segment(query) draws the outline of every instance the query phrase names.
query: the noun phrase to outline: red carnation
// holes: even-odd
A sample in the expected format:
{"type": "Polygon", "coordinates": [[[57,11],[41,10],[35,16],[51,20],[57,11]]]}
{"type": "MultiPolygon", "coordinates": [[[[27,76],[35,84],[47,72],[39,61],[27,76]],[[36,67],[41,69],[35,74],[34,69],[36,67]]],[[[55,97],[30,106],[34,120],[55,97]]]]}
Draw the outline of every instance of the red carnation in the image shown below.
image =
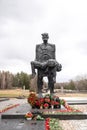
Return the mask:
{"type": "Polygon", "coordinates": [[[46,102],[44,105],[44,108],[48,108],[49,106],[48,102],[47,104],[46,102]]]}

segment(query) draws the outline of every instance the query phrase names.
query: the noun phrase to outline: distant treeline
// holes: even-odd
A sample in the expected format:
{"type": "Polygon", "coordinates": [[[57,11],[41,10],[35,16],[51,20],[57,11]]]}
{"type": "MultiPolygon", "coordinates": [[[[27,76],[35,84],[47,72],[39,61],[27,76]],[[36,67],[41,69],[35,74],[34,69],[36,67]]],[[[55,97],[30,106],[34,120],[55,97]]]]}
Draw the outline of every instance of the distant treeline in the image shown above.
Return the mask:
{"type": "Polygon", "coordinates": [[[87,78],[83,77],[77,80],[70,80],[69,82],[57,83],[55,84],[55,88],[58,89],[62,88],[61,87],[61,85],[64,89],[75,90],[80,90],[78,91],[83,90],[87,90],[87,78]]]}
{"type": "MultiPolygon", "coordinates": [[[[23,88],[25,85],[25,89],[29,89],[35,91],[37,90],[37,76],[34,77],[36,78],[32,78],[31,74],[29,74],[22,72],[15,74],[13,74],[8,71],[4,72],[6,71],[0,71],[0,89],[8,89],[19,88],[23,88]]],[[[62,85],[64,89],[75,90],[87,90],[87,77],[85,76],[81,77],[81,75],[80,78],[75,79],[77,80],[71,80],[68,82],[56,83],[55,86],[56,89],[60,89],[62,85]]],[[[43,87],[43,88],[47,88],[47,83],[44,82],[43,87]]]]}
{"type": "Polygon", "coordinates": [[[0,70],[0,89],[12,89],[17,87],[17,88],[21,87],[19,88],[23,88],[24,85],[26,89],[29,89],[30,85],[31,75],[30,75],[26,73],[22,72],[15,74],[13,74],[8,71],[4,72],[6,71],[2,71],[2,73],[0,70]]]}

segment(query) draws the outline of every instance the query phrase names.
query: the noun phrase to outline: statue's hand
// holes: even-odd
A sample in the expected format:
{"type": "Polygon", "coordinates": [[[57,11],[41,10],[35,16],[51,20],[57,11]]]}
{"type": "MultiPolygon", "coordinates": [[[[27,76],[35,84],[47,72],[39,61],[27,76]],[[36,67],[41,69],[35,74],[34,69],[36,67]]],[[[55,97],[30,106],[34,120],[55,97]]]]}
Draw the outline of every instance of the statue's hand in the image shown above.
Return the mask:
{"type": "Polygon", "coordinates": [[[63,65],[59,64],[57,66],[57,71],[61,71],[62,70],[62,66],[63,65]]]}

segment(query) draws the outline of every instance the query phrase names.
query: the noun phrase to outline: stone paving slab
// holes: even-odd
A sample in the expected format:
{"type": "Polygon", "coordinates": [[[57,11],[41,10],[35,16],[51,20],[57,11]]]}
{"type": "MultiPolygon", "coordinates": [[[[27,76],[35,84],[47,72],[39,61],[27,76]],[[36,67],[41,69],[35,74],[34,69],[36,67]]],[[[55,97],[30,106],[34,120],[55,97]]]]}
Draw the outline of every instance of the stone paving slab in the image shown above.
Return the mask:
{"type": "MultiPolygon", "coordinates": [[[[31,111],[35,110],[33,111],[37,111],[42,112],[46,110],[44,109],[39,110],[41,109],[32,109],[34,110],[31,109],[30,105],[27,103],[23,104],[21,104],[21,105],[11,109],[1,114],[1,118],[4,119],[24,119],[25,114],[30,111],[33,110],[31,111]]],[[[51,114],[41,115],[45,118],[49,117],[54,118],[59,118],[61,120],[69,120],[74,119],[72,120],[79,119],[77,120],[83,119],[87,119],[87,113],[77,113],[79,114],[75,113],[71,114],[66,113],[62,114],[63,113],[59,114],[61,113],[57,114],[58,115],[54,114],[51,114]]],[[[49,109],[49,111],[54,111],[51,109],[49,109]]],[[[56,109],[53,110],[56,111],[56,109]]],[[[60,108],[63,109],[65,108],[60,108]]]]}
{"type": "Polygon", "coordinates": [[[31,110],[31,108],[29,104],[27,103],[23,104],[22,104],[18,106],[8,110],[6,112],[2,113],[1,114],[1,118],[4,119],[15,119],[24,118],[24,115],[31,110]]]}
{"type": "Polygon", "coordinates": [[[11,119],[13,120],[7,119],[9,120],[3,119],[5,120],[1,120],[0,125],[0,130],[45,130],[45,126],[44,128],[45,125],[45,122],[43,121],[29,121],[21,119],[11,119]]]}
{"type": "Polygon", "coordinates": [[[22,104],[14,108],[7,110],[9,111],[4,112],[4,114],[17,114],[15,113],[20,114],[25,113],[29,111],[30,111],[31,107],[28,103],[24,103],[26,104],[22,104]]]}
{"type": "Polygon", "coordinates": [[[87,130],[87,119],[83,120],[61,120],[60,122],[61,127],[62,125],[63,130],[87,130]]]}
{"type": "Polygon", "coordinates": [[[0,98],[0,102],[9,100],[9,98],[0,98]]]}
{"type": "Polygon", "coordinates": [[[0,102],[0,110],[1,110],[9,106],[10,105],[19,104],[23,104],[27,103],[27,99],[20,99],[12,98],[9,100],[7,100],[0,102]]]}

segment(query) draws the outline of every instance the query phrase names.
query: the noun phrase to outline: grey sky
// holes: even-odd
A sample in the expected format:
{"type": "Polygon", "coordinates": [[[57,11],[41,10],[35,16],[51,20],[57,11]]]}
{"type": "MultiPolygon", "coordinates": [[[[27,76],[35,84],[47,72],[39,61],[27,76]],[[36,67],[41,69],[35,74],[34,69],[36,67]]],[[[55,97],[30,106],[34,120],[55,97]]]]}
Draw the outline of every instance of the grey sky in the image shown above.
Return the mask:
{"type": "Polygon", "coordinates": [[[41,35],[41,33],[48,32],[50,37],[49,41],[50,43],[54,43],[56,46],[56,58],[58,62],[62,64],[63,67],[61,72],[57,73],[57,81],[61,82],[70,80],[70,79],[83,74],[83,75],[87,74],[87,21],[87,4],[86,0],[72,0],[74,1],[68,0],[0,0],[0,70],[9,70],[9,71],[14,73],[22,71],[29,73],[31,73],[30,61],[34,60],[35,56],[35,48],[36,44],[38,44],[42,42],[41,35]]]}

